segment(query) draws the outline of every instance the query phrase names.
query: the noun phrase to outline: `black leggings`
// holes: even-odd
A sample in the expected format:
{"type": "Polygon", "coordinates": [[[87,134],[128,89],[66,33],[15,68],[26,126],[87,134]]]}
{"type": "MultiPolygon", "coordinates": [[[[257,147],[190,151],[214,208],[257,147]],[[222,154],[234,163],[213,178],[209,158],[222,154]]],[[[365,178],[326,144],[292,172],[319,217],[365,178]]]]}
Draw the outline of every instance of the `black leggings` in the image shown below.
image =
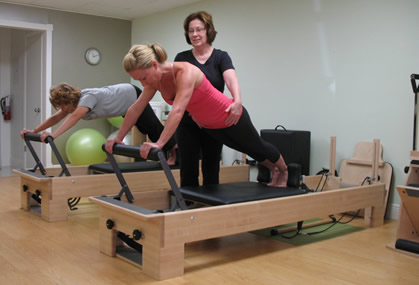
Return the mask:
{"type": "MultiPolygon", "coordinates": [[[[148,135],[152,142],[156,142],[159,138],[164,128],[159,119],[158,119],[150,105],[151,104],[147,104],[147,105],[143,112],[140,116],[135,124],[139,131],[145,135],[148,135]]],[[[167,151],[171,149],[177,144],[175,140],[173,135],[172,138],[167,142],[163,148],[164,151],[167,151]]],[[[136,90],[137,94],[137,98],[139,97],[142,91],[137,86],[133,85],[136,90]]]]}
{"type": "Polygon", "coordinates": [[[220,142],[234,149],[247,154],[248,155],[259,162],[261,162],[267,159],[274,163],[280,158],[280,154],[276,147],[262,139],[252,123],[247,111],[243,106],[243,112],[238,124],[222,129],[205,129],[208,133],[220,142]]]}
{"type": "Polygon", "coordinates": [[[203,185],[214,184],[219,184],[219,176],[221,153],[223,145],[208,134],[205,130],[200,128],[193,120],[186,110],[185,113],[176,131],[176,140],[178,143],[179,156],[180,162],[180,174],[181,186],[199,186],[199,161],[201,158],[201,163],[203,179],[203,185]]]}

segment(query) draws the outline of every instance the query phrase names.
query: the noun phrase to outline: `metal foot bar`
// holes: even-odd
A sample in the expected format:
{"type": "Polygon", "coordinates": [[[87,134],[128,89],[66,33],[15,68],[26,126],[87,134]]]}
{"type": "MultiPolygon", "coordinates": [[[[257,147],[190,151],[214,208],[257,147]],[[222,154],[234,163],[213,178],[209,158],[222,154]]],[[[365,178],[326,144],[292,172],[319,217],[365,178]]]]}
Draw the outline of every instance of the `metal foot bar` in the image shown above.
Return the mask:
{"type": "MultiPolygon", "coordinates": [[[[32,155],[36,163],[35,167],[32,170],[32,172],[35,172],[39,166],[39,168],[42,175],[46,175],[46,171],[36,152],[31,143],[31,141],[42,142],[40,134],[26,133],[24,135],[24,140],[32,155]]],[[[47,136],[45,139],[45,143],[49,144],[57,159],[62,169],[58,177],[60,177],[64,174],[67,176],[71,176],[71,175],[64,161],[55,144],[52,136],[47,136]]],[[[68,205],[71,211],[78,209],[75,207],[79,202],[81,197],[76,197],[68,199],[68,205]]],[[[38,194],[37,198],[33,197],[38,203],[41,203],[41,199],[38,194]]]]}
{"type": "MultiPolygon", "coordinates": [[[[169,166],[162,150],[156,149],[151,149],[148,156],[147,160],[159,161],[162,167],[171,188],[176,198],[176,202],[181,209],[184,210],[188,209],[186,204],[181,193],[169,166]]],[[[124,193],[128,201],[131,203],[134,201],[132,194],[112,154],[109,154],[105,149],[105,143],[102,148],[106,153],[122,187],[120,193],[115,197],[119,200],[124,193]]],[[[115,144],[113,147],[113,154],[136,158],[141,158],[140,153],[140,146],[136,146],[119,144],[115,144]]]]}

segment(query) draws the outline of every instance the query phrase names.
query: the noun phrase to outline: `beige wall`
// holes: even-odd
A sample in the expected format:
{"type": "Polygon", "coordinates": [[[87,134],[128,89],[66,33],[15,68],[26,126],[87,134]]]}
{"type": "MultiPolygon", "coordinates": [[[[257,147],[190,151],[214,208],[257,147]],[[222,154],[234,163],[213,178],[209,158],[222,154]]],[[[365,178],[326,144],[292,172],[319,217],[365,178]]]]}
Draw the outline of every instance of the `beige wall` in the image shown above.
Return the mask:
{"type": "MultiPolygon", "coordinates": [[[[64,81],[81,88],[97,87],[124,82],[129,82],[129,76],[123,71],[121,63],[123,57],[131,45],[131,21],[63,12],[12,5],[0,3],[0,19],[53,25],[52,40],[52,85],[64,81]],[[102,62],[97,66],[91,66],[84,61],[84,51],[90,47],[95,47],[99,49],[102,55],[102,62]]],[[[75,130],[86,127],[98,129],[106,138],[112,130],[111,125],[105,120],[95,120],[91,121],[81,121],[72,129],[57,139],[56,143],[62,155],[66,159],[64,150],[67,139],[75,130]]],[[[57,162],[53,157],[53,163],[57,162]]]]}
{"type": "MultiPolygon", "coordinates": [[[[171,60],[180,51],[190,48],[183,37],[182,24],[185,17],[191,12],[203,9],[212,13],[218,34],[213,46],[228,51],[234,62],[241,86],[243,100],[257,129],[268,129],[280,124],[290,129],[310,130],[312,134],[310,171],[314,173],[329,165],[329,136],[337,136],[337,166],[342,159],[351,157],[356,143],[360,141],[371,141],[375,138],[380,138],[384,149],[384,159],[394,166],[394,184],[404,184],[406,176],[402,170],[409,164],[409,155],[412,145],[414,100],[409,80],[410,74],[419,72],[417,52],[419,48],[419,39],[416,35],[419,28],[419,6],[417,0],[355,0],[351,1],[337,0],[263,0],[259,1],[241,0],[208,0],[147,17],[134,19],[132,29],[132,43],[159,42],[165,47],[171,60]]],[[[397,214],[399,198],[392,187],[391,210],[397,214]]],[[[225,151],[224,157],[232,156],[225,151]]]]}
{"type": "MultiPolygon", "coordinates": [[[[212,12],[218,34],[213,46],[229,52],[236,67],[242,90],[243,101],[257,129],[274,128],[278,123],[290,129],[310,130],[312,134],[310,169],[314,173],[329,164],[329,138],[333,135],[337,136],[337,166],[342,159],[352,156],[356,142],[380,138],[384,149],[384,160],[391,163],[394,168],[393,185],[404,184],[406,176],[402,170],[409,162],[409,152],[412,148],[413,120],[413,96],[409,80],[410,73],[419,73],[416,52],[419,47],[419,39],[416,35],[419,28],[417,18],[419,7],[416,0],[350,0],[263,0],[259,1],[243,0],[206,0],[198,3],[135,19],[132,23],[125,21],[0,4],[0,17],[22,21],[32,21],[53,24],[53,83],[65,80],[81,87],[99,86],[129,80],[120,67],[120,60],[130,44],[160,42],[166,49],[171,60],[177,52],[190,48],[183,37],[182,24],[185,16],[191,12],[203,9],[212,12]],[[96,46],[102,50],[105,60],[95,69],[84,63],[83,52],[89,46],[96,46]]],[[[397,212],[399,198],[392,187],[391,212],[397,212]]],[[[106,130],[105,124],[95,122],[95,128],[106,130]]],[[[224,155],[226,159],[235,156],[227,149],[224,155]]]]}
{"type": "MultiPolygon", "coordinates": [[[[56,84],[63,81],[81,88],[97,87],[124,82],[130,82],[129,77],[124,71],[122,67],[122,59],[130,47],[131,39],[131,22],[127,21],[108,18],[53,11],[49,11],[48,15],[50,23],[54,25],[52,39],[52,84],[56,84]],[[88,47],[95,47],[99,49],[102,57],[100,64],[96,66],[92,66],[86,63],[84,57],[84,53],[88,47]]],[[[76,130],[82,128],[93,128],[101,132],[106,137],[111,133],[111,125],[105,120],[95,120],[87,121],[81,120],[71,131],[67,132],[57,139],[57,143],[62,151],[68,137],[76,130]]],[[[65,155],[65,150],[60,152],[65,155]]]]}

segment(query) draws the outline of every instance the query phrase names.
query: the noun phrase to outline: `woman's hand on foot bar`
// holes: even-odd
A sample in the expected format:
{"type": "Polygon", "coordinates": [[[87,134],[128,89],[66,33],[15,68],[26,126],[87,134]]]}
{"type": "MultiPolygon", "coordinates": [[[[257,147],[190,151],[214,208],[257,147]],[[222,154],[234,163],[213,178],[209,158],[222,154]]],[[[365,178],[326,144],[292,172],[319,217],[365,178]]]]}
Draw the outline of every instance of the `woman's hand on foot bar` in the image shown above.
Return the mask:
{"type": "Polygon", "coordinates": [[[120,140],[115,138],[116,139],[111,139],[106,141],[105,145],[105,149],[108,153],[112,154],[113,152],[113,145],[116,144],[125,144],[124,142],[120,140]]]}
{"type": "Polygon", "coordinates": [[[147,159],[148,157],[148,155],[151,149],[155,148],[157,149],[161,149],[157,143],[146,142],[144,143],[143,143],[140,149],[140,154],[143,159],[147,159]]]}

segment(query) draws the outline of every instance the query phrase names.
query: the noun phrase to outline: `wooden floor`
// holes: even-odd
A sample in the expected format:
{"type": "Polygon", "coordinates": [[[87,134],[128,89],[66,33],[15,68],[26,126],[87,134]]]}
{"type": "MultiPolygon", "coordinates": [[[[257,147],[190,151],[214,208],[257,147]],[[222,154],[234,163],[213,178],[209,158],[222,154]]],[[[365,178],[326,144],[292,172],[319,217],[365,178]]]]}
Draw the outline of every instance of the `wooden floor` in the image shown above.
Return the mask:
{"type": "MultiPolygon", "coordinates": [[[[100,253],[98,249],[98,208],[84,199],[77,210],[71,213],[68,222],[49,223],[34,215],[19,209],[19,177],[0,178],[1,201],[0,199],[0,284],[189,284],[354,284],[419,284],[419,258],[409,256],[387,249],[385,245],[394,241],[397,225],[396,221],[387,221],[383,227],[368,229],[329,240],[298,247],[285,243],[248,233],[187,244],[185,252],[185,275],[164,281],[156,281],[145,275],[137,267],[117,258],[112,258],[100,253]]],[[[354,225],[363,224],[359,219],[354,225]]]]}

